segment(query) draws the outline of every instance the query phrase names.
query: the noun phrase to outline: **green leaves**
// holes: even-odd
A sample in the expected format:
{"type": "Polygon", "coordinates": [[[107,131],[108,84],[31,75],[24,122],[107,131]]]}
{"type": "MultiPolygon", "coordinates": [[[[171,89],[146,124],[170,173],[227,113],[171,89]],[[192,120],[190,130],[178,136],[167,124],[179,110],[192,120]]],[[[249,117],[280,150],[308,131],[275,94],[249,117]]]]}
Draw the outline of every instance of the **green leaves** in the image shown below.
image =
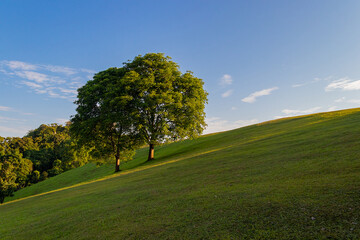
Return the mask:
{"type": "Polygon", "coordinates": [[[22,158],[21,154],[17,151],[15,151],[11,154],[8,154],[0,156],[0,203],[3,203],[5,197],[11,196],[13,192],[19,188],[26,186],[28,177],[32,170],[32,163],[29,159],[22,158]]]}
{"type": "Polygon", "coordinates": [[[151,144],[158,144],[170,139],[179,139],[196,137],[201,134],[205,126],[205,116],[204,109],[207,102],[207,93],[203,88],[202,80],[193,76],[191,72],[181,73],[177,64],[161,53],[150,53],[143,56],[139,55],[132,61],[126,62],[122,68],[112,68],[95,74],[94,79],[78,90],[77,113],[72,119],[71,130],[81,143],[94,147],[94,153],[99,156],[106,157],[111,152],[118,160],[121,154],[126,155],[127,150],[132,150],[144,142],[151,144]]]}
{"type": "Polygon", "coordinates": [[[148,144],[158,144],[169,138],[175,137],[178,139],[189,137],[195,137],[201,134],[205,126],[205,114],[204,109],[207,102],[207,93],[203,88],[203,83],[201,79],[194,77],[190,71],[186,72],[185,74],[181,74],[179,67],[176,63],[172,62],[170,57],[166,57],[160,53],[150,53],[143,56],[138,56],[131,62],[125,64],[125,68],[134,75],[136,76],[135,80],[137,88],[136,96],[134,96],[138,113],[137,125],[146,140],[148,144]]]}
{"type": "Polygon", "coordinates": [[[78,90],[77,113],[72,119],[71,131],[77,138],[80,144],[87,145],[93,148],[93,155],[97,158],[103,158],[108,159],[110,154],[114,156],[117,162],[122,158],[121,155],[132,156],[128,152],[135,149],[141,141],[138,131],[134,124],[134,117],[136,114],[136,109],[133,105],[134,103],[132,94],[134,81],[132,77],[134,73],[127,74],[123,68],[112,68],[98,73],[94,76],[94,80],[90,81],[78,90]]]}

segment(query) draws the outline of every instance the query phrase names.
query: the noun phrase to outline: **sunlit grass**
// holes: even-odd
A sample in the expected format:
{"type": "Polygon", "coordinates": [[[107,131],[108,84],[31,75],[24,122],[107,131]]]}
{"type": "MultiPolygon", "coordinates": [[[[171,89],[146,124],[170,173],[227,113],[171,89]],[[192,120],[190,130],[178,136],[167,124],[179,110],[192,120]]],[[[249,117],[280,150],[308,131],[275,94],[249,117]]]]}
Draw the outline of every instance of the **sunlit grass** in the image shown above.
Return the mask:
{"type": "Polygon", "coordinates": [[[0,239],[87,239],[327,239],[360,239],[360,210],[360,108],[278,120],[221,133],[157,147],[155,161],[145,163],[147,148],[140,150],[133,161],[122,165],[123,171],[113,175],[113,165],[98,167],[91,165],[70,171],[18,192],[14,198],[24,198],[0,206],[0,239]]]}

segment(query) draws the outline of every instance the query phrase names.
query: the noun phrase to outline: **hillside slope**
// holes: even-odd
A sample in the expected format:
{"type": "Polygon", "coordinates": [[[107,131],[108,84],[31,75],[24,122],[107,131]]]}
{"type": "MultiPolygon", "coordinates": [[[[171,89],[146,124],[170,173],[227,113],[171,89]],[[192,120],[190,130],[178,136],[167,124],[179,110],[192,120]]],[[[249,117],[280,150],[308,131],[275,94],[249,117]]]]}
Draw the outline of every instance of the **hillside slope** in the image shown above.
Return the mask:
{"type": "Polygon", "coordinates": [[[158,149],[155,161],[115,174],[107,175],[104,179],[46,194],[8,203],[0,207],[0,239],[112,239],[310,239],[332,238],[337,239],[360,239],[360,207],[358,203],[360,198],[360,109],[346,110],[278,120],[199,138],[195,140],[179,142],[163,146],[158,149]]]}

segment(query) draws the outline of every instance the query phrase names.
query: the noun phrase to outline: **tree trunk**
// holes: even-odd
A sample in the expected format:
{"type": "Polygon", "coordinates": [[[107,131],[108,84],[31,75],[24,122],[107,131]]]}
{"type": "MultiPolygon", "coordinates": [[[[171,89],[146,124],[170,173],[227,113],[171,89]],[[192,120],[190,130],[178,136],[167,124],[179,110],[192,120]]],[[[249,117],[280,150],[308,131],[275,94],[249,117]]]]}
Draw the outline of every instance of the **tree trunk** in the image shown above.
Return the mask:
{"type": "Polygon", "coordinates": [[[148,161],[155,159],[154,158],[154,144],[150,144],[149,146],[149,150],[148,161]]]}
{"type": "Polygon", "coordinates": [[[117,155],[116,157],[116,161],[115,172],[119,172],[120,170],[119,166],[120,164],[120,159],[117,155]]]}

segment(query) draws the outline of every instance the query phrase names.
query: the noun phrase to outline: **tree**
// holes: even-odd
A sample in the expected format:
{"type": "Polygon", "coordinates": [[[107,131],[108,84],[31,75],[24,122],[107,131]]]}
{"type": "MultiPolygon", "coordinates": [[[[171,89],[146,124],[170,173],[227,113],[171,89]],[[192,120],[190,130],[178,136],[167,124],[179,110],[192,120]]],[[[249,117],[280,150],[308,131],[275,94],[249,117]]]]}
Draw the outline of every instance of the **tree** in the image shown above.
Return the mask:
{"type": "MultiPolygon", "coordinates": [[[[77,147],[75,140],[70,137],[70,125],[48,124],[50,125],[42,124],[36,129],[30,131],[25,137],[21,138],[21,141],[18,140],[14,143],[20,142],[33,142],[34,146],[28,144],[25,146],[31,146],[26,148],[23,155],[27,158],[33,161],[35,170],[40,172],[52,169],[56,160],[60,160],[63,164],[60,166],[56,166],[55,170],[50,172],[51,177],[69,169],[82,166],[89,160],[88,149],[84,147],[77,147]]],[[[9,146],[16,146],[20,144],[13,144],[9,146]]],[[[21,153],[21,148],[17,147],[21,153]]],[[[14,142],[14,138],[10,142],[14,142]]]]}
{"type": "Polygon", "coordinates": [[[5,142],[5,138],[4,138],[0,136],[0,156],[5,154],[5,148],[6,150],[5,142]]]}
{"type": "Polygon", "coordinates": [[[3,203],[5,197],[12,196],[13,192],[19,189],[28,185],[29,180],[32,169],[32,162],[29,160],[22,157],[18,150],[17,150],[10,153],[0,156],[0,203],[3,203]]]}
{"type": "Polygon", "coordinates": [[[203,88],[203,82],[201,79],[194,77],[192,72],[188,71],[183,74],[179,71],[179,66],[168,57],[161,53],[150,53],[143,56],[139,55],[133,61],[126,63],[124,67],[127,75],[132,77],[134,84],[134,105],[137,110],[137,126],[143,137],[149,145],[149,151],[148,160],[154,159],[154,146],[169,139],[176,139],[193,138],[201,134],[206,125],[204,111],[208,93],[203,88]]]}
{"type": "Polygon", "coordinates": [[[76,110],[77,114],[72,117],[70,127],[72,134],[76,137],[79,144],[91,146],[93,155],[106,158],[111,154],[115,157],[115,172],[120,171],[119,167],[122,156],[130,156],[129,152],[133,151],[141,142],[139,132],[134,123],[136,113],[133,98],[134,79],[131,75],[127,74],[124,68],[110,68],[110,69],[97,73],[92,80],[78,90],[78,100],[75,102],[78,106],[76,110]]]}

